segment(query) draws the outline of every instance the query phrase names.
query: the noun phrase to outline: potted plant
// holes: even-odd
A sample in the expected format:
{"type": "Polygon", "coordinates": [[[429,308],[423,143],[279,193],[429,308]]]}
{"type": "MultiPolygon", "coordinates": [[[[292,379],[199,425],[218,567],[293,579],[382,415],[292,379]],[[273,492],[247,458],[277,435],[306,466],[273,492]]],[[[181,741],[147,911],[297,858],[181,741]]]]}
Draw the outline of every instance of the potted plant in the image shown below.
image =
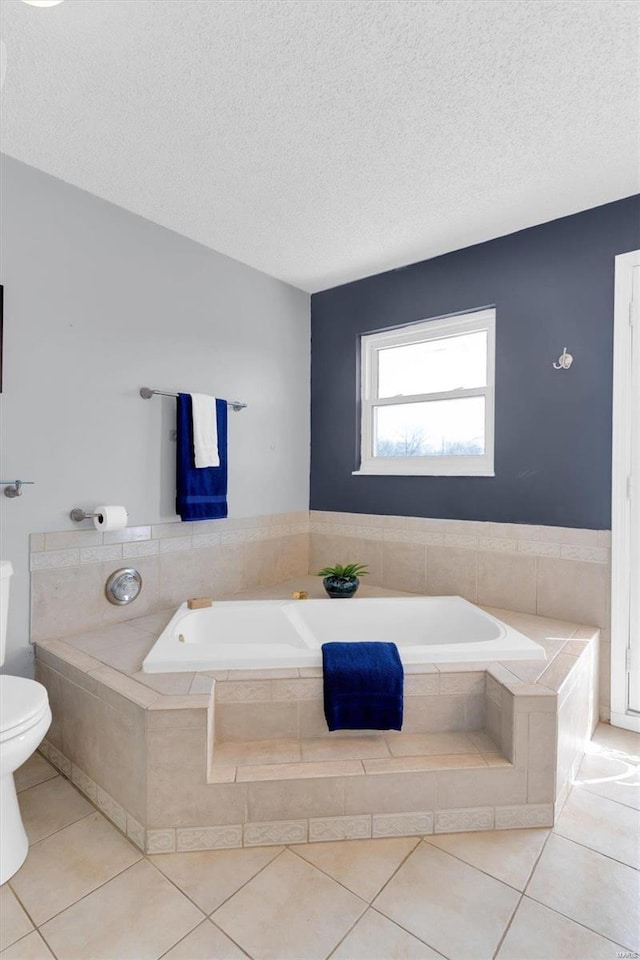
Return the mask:
{"type": "Polygon", "coordinates": [[[317,575],[323,577],[323,585],[330,598],[352,598],[357,591],[360,582],[359,577],[368,573],[365,564],[351,563],[346,565],[337,564],[323,568],[317,575]]]}

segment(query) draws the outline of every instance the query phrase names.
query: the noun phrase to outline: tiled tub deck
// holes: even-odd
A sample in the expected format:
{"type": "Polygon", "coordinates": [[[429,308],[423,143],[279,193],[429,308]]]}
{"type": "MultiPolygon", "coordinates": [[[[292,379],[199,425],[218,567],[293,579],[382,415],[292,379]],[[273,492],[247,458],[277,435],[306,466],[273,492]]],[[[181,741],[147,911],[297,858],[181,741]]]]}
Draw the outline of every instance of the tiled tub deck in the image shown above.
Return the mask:
{"type": "MultiPolygon", "coordinates": [[[[356,732],[329,733],[323,720],[321,671],[313,669],[145,675],[141,671],[142,660],[174,611],[138,618],[93,633],[37,642],[37,677],[49,691],[54,720],[41,751],[144,851],[161,852],[328,840],[552,825],[597,721],[598,628],[490,608],[494,614],[544,646],[549,660],[478,664],[437,664],[408,669],[405,682],[405,721],[402,733],[356,732]]],[[[285,596],[302,587],[320,597],[318,580],[299,578],[275,588],[256,590],[238,596],[285,596]]],[[[364,589],[362,595],[401,595],[378,588],[364,589]]]]}

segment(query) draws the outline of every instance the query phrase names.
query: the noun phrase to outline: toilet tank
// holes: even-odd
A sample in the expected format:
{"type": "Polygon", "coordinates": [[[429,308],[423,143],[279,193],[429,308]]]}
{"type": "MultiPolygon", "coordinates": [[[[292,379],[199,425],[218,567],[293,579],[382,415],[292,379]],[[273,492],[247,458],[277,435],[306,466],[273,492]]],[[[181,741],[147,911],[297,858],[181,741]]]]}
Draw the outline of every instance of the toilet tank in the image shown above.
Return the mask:
{"type": "Polygon", "coordinates": [[[7,561],[0,561],[0,666],[4,663],[5,657],[8,614],[10,579],[13,573],[13,568],[11,562],[7,561]]]}

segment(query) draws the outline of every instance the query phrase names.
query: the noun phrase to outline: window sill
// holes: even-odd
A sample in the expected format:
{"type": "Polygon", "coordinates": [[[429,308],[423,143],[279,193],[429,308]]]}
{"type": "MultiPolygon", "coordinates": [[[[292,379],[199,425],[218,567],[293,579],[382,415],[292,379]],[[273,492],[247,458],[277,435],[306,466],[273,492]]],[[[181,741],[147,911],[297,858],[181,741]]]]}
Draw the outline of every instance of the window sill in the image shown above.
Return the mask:
{"type": "Polygon", "coordinates": [[[398,468],[394,469],[386,468],[363,468],[352,471],[352,476],[387,476],[391,477],[408,476],[435,477],[441,476],[446,477],[489,477],[494,478],[495,474],[494,470],[478,468],[471,469],[455,468],[444,468],[440,470],[430,469],[428,470],[424,468],[420,469],[410,470],[398,468]]]}

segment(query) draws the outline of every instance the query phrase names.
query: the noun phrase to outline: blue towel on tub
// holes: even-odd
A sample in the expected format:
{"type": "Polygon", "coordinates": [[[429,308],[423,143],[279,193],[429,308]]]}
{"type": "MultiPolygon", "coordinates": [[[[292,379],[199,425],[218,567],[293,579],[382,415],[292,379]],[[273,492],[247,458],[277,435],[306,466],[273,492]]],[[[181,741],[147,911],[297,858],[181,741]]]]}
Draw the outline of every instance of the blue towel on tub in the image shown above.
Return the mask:
{"type": "Polygon", "coordinates": [[[322,645],[324,686],[324,707],[326,720],[330,731],[341,729],[390,729],[401,730],[403,718],[403,689],[404,671],[396,644],[383,642],[331,642],[322,645]]]}
{"type": "Polygon", "coordinates": [[[223,518],[227,517],[227,401],[216,399],[216,405],[218,444],[220,467],[212,467],[196,468],[194,460],[192,402],[190,394],[178,394],[177,400],[176,511],[183,521],[192,521],[223,518]]]}

